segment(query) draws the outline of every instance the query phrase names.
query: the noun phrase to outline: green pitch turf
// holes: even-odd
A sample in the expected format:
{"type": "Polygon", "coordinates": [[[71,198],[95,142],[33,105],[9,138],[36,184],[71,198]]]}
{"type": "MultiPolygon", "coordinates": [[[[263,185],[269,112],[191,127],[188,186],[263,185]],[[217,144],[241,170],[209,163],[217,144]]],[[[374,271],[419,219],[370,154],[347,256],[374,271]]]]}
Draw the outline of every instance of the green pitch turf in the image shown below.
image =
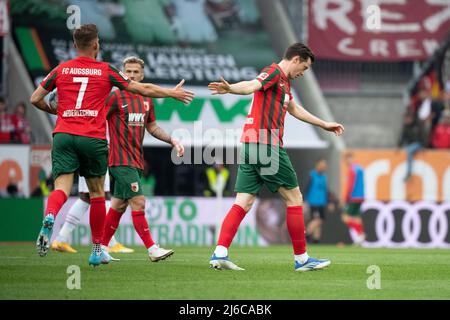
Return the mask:
{"type": "Polygon", "coordinates": [[[247,271],[222,271],[210,269],[208,265],[211,248],[203,247],[174,247],[176,253],[167,260],[155,263],[149,262],[144,248],[137,246],[134,254],[115,254],[121,261],[94,268],[87,265],[89,247],[80,248],[77,254],[51,252],[44,258],[38,257],[32,244],[22,245],[0,245],[0,299],[220,299],[383,299],[450,299],[450,250],[368,249],[348,247],[342,248],[331,246],[309,246],[309,253],[315,257],[332,259],[332,265],[324,270],[302,273],[293,271],[291,248],[287,246],[272,246],[267,248],[237,247],[231,249],[233,261],[247,271]],[[71,290],[67,289],[67,268],[72,265],[80,266],[81,273],[81,290],[71,290]],[[381,289],[368,289],[367,282],[372,273],[367,273],[367,268],[373,264],[380,268],[381,289]]]}

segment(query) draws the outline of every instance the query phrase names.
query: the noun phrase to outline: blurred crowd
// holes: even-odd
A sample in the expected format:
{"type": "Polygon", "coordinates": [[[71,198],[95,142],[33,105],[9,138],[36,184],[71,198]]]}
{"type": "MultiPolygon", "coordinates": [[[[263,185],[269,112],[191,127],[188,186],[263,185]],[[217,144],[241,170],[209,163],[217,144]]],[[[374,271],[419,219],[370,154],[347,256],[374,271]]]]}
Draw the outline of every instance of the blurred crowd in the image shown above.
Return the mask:
{"type": "Polygon", "coordinates": [[[450,148],[450,83],[445,84],[445,89],[441,90],[426,76],[419,86],[419,90],[412,100],[404,115],[402,134],[398,144],[400,146],[415,144],[421,148],[425,148],[446,149],[450,148]]]}
{"type": "Polygon", "coordinates": [[[440,149],[450,149],[450,82],[445,83],[445,88],[441,90],[433,74],[430,76],[425,76],[418,85],[417,93],[413,95],[410,103],[404,115],[402,132],[398,143],[398,147],[404,147],[407,154],[407,171],[403,181],[407,182],[412,175],[412,170],[414,158],[417,152],[427,148],[440,149]]]}
{"type": "Polygon", "coordinates": [[[12,113],[9,114],[7,106],[3,97],[0,97],[0,144],[6,144],[10,143],[21,144],[30,144],[32,136],[31,135],[31,127],[26,117],[26,106],[24,102],[19,102],[15,107],[12,113]]]}
{"type": "Polygon", "coordinates": [[[183,45],[215,42],[218,38],[218,34],[224,30],[229,30],[242,25],[246,26],[254,24],[259,18],[259,13],[253,0],[118,0],[20,0],[12,3],[11,10],[13,14],[21,13],[25,16],[31,14],[42,13],[52,18],[66,20],[66,16],[61,14],[68,5],[76,5],[80,7],[82,14],[81,23],[95,22],[99,30],[100,38],[108,41],[125,39],[139,42],[166,45],[183,45]]]}

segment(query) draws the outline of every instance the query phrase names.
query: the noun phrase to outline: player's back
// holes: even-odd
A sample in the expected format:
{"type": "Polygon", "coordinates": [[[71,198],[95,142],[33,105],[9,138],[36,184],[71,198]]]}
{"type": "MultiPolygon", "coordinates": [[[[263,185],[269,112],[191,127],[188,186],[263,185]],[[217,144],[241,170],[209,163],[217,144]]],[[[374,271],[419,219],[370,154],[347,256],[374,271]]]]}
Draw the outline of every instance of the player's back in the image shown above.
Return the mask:
{"type": "Polygon", "coordinates": [[[105,107],[107,97],[114,85],[124,89],[129,81],[127,77],[111,66],[107,63],[98,61],[89,57],[78,57],[61,64],[50,73],[43,81],[42,86],[48,90],[56,87],[58,91],[58,106],[56,126],[53,133],[61,132],[90,137],[104,139],[106,138],[106,112],[105,107]]]}

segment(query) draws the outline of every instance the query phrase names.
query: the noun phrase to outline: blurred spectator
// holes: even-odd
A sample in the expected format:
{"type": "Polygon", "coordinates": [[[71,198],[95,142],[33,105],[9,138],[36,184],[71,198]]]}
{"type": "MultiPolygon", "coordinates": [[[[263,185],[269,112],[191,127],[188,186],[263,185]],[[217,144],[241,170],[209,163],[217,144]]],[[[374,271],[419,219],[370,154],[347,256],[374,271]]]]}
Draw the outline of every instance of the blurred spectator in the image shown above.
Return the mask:
{"type": "Polygon", "coordinates": [[[14,126],[13,139],[12,137],[13,142],[25,144],[29,144],[31,140],[31,128],[29,123],[26,117],[26,106],[24,102],[19,102],[15,108],[15,112],[12,116],[14,126]]]}
{"type": "Polygon", "coordinates": [[[255,221],[258,232],[262,238],[269,244],[283,244],[290,243],[289,235],[287,231],[285,210],[287,210],[283,202],[276,199],[267,199],[261,198],[257,203],[255,210],[255,221]]]}
{"type": "Polygon", "coordinates": [[[0,97],[0,143],[10,143],[12,140],[12,135],[14,130],[14,126],[12,117],[11,115],[7,113],[7,107],[3,97],[0,97]]]}
{"type": "Polygon", "coordinates": [[[207,0],[206,2],[205,9],[208,15],[213,22],[214,26],[219,30],[224,29],[229,29],[239,24],[239,12],[238,8],[236,4],[233,0],[207,0]]]}
{"type": "Polygon", "coordinates": [[[361,215],[361,206],[364,201],[365,195],[364,172],[363,167],[354,161],[353,154],[349,152],[345,156],[345,163],[347,167],[347,176],[345,200],[347,204],[342,215],[342,220],[353,233],[355,235],[351,235],[355,245],[361,245],[365,241],[366,235],[365,235],[363,223],[361,215]]]}
{"type": "Polygon", "coordinates": [[[44,169],[42,167],[39,173],[39,180],[38,184],[32,192],[31,195],[33,197],[45,197],[49,195],[50,193],[50,189],[53,189],[53,179],[51,173],[50,173],[48,177],[44,169]]]}
{"type": "Polygon", "coordinates": [[[144,197],[152,197],[154,196],[154,192],[156,185],[156,178],[152,172],[151,169],[151,165],[146,161],[144,161],[144,171],[143,176],[141,180],[141,185],[144,197]]]}
{"type": "Polygon", "coordinates": [[[229,180],[229,171],[224,165],[221,161],[217,161],[205,170],[205,174],[208,182],[208,186],[206,190],[204,190],[204,196],[207,197],[215,196],[220,197],[228,195],[227,191],[227,187],[229,180]]]}
{"type": "Polygon", "coordinates": [[[20,190],[17,182],[15,178],[14,177],[10,177],[10,179],[5,189],[2,193],[2,197],[9,198],[20,198],[24,197],[24,195],[22,191],[20,190]]]}
{"type": "Polygon", "coordinates": [[[326,173],[327,167],[327,163],[325,159],[320,159],[316,162],[315,169],[310,171],[308,185],[306,189],[306,201],[309,207],[311,219],[306,228],[306,236],[314,243],[319,243],[321,236],[321,227],[325,217],[325,212],[328,201],[328,186],[326,173]]]}
{"type": "MultiPolygon", "coordinates": [[[[429,136],[432,129],[432,120],[433,116],[432,107],[433,101],[432,97],[431,90],[423,90],[420,95],[422,100],[417,111],[417,117],[422,126],[425,135],[429,136]]],[[[424,141],[421,147],[428,147],[428,141],[424,141]]]]}
{"type": "Polygon", "coordinates": [[[450,109],[446,109],[443,113],[439,122],[434,129],[431,142],[432,146],[432,147],[437,148],[445,149],[446,148],[450,148],[450,109]]]}
{"type": "Polygon", "coordinates": [[[413,159],[415,154],[426,146],[428,141],[428,136],[427,132],[424,128],[424,123],[420,121],[415,117],[414,113],[408,110],[404,116],[404,120],[402,132],[398,145],[398,147],[405,147],[407,154],[407,172],[404,181],[406,181],[410,178],[412,171],[413,159]]]}

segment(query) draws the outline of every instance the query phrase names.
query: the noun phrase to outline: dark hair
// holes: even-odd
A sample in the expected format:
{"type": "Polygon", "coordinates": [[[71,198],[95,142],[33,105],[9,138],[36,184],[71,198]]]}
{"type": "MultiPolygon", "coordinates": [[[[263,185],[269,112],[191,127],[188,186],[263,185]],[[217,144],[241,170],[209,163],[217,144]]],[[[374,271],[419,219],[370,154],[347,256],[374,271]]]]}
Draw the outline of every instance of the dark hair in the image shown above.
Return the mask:
{"type": "Polygon", "coordinates": [[[5,103],[5,98],[4,100],[3,96],[0,96],[0,103],[5,103]]]}
{"type": "Polygon", "coordinates": [[[312,63],[315,61],[315,56],[311,49],[304,44],[302,43],[295,43],[290,46],[287,49],[284,56],[284,59],[289,60],[293,59],[295,56],[299,56],[302,61],[307,61],[308,57],[310,58],[312,63]]]}
{"type": "Polygon", "coordinates": [[[86,25],[82,25],[74,31],[73,35],[73,39],[77,47],[78,48],[84,50],[82,49],[87,49],[96,38],[98,38],[98,30],[95,24],[84,24],[86,25]]]}

